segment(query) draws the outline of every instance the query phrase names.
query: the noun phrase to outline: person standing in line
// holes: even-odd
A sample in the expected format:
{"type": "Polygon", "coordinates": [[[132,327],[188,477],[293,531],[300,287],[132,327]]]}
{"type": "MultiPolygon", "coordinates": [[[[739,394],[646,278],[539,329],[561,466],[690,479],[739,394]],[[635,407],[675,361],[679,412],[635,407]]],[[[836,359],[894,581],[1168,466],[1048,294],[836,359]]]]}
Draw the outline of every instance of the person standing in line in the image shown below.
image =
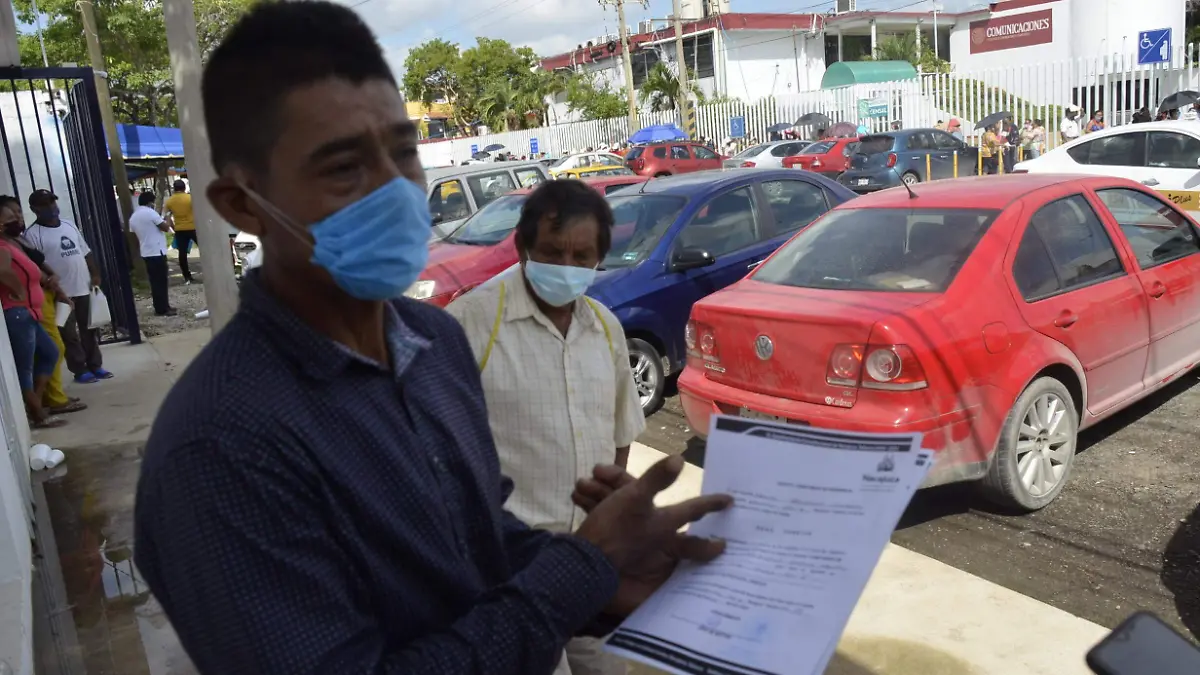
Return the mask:
{"type": "Polygon", "coordinates": [[[90,328],[91,310],[91,290],[101,286],[100,274],[91,250],[81,232],[73,223],[61,218],[56,195],[47,189],[37,189],[28,197],[28,204],[36,216],[35,222],[26,229],[25,240],[46,257],[46,265],[58,277],[59,283],[73,302],[73,321],[69,319],[61,332],[66,349],[67,365],[77,383],[86,384],[113,377],[112,373],[104,369],[98,330],[90,328]]]}
{"type": "MultiPolygon", "coordinates": [[[[173,316],[177,313],[169,304],[169,279],[167,259],[167,243],[165,234],[168,229],[167,221],[153,209],[156,197],[152,191],[145,191],[138,196],[138,206],[130,218],[130,228],[139,240],[140,254],[145,264],[150,285],[154,311],[157,316],[173,316]]],[[[181,258],[184,257],[181,249],[181,258]]]]}
{"type": "Polygon", "coordinates": [[[50,337],[39,324],[44,301],[43,274],[36,264],[23,251],[16,236],[22,224],[16,211],[9,206],[0,206],[0,302],[10,342],[20,390],[28,418],[34,428],[49,428],[65,425],[65,420],[48,414],[42,404],[44,393],[59,357],[58,351],[50,337]]]}
{"type": "MultiPolygon", "coordinates": [[[[521,268],[496,285],[478,288],[451,303],[446,310],[460,322],[479,364],[489,421],[503,473],[515,482],[507,507],[518,519],[535,528],[568,534],[578,528],[585,514],[574,508],[570,495],[577,480],[589,478],[596,464],[627,466],[629,447],[646,426],[630,369],[625,337],[619,320],[602,304],[584,296],[610,246],[613,214],[603,196],[579,181],[552,181],[541,184],[525,201],[515,232],[521,268]]],[[[578,637],[567,643],[565,664],[557,672],[575,675],[618,675],[626,672],[625,661],[602,651],[599,640],[578,637]]]]}
{"type": "Polygon", "coordinates": [[[664,583],[680,560],[709,561],[722,553],[724,543],[680,534],[678,528],[732,504],[728,495],[706,495],[660,509],[653,498],[675,480],[685,464],[679,456],[660,461],[635,481],[616,466],[597,467],[592,478],[622,476],[621,485],[594,508],[572,534],[532,530],[503,508],[513,484],[501,474],[475,357],[459,324],[441,309],[403,296],[427,263],[431,222],[415,127],[376,37],[353,10],[328,2],[258,2],[232,26],[205,64],[200,87],[216,179],[205,188],[210,202],[225,220],[262,240],[264,261],[243,280],[238,312],[192,361],[160,406],[141,461],[135,508],[135,562],[201,675],[413,674],[428,675],[550,675],[571,636],[606,634],[664,583]]]}
{"type": "Polygon", "coordinates": [[[960,121],[956,118],[951,118],[947,124],[946,131],[958,140],[962,141],[966,140],[963,134],[960,121]]]}
{"type": "Polygon", "coordinates": [[[1060,137],[1063,143],[1067,143],[1080,137],[1081,133],[1081,128],[1078,119],[1080,112],[1080,108],[1073,104],[1067,106],[1064,117],[1060,124],[1060,137]]]}
{"type": "Polygon", "coordinates": [[[182,180],[175,180],[173,186],[173,194],[165,200],[163,215],[169,227],[174,231],[175,245],[178,251],[178,262],[185,284],[189,285],[194,281],[189,268],[188,254],[193,244],[198,244],[198,237],[194,220],[191,195],[187,191],[186,183],[182,180]]]}
{"type": "Polygon", "coordinates": [[[998,173],[1000,155],[1002,151],[1001,130],[1003,122],[1001,121],[986,129],[979,152],[983,160],[984,175],[994,175],[998,173]]]}
{"type": "Polygon", "coordinates": [[[1104,121],[1104,114],[1102,110],[1095,110],[1085,128],[1084,133],[1093,133],[1105,129],[1106,125],[1104,121]]]}
{"type": "Polygon", "coordinates": [[[17,241],[24,252],[41,270],[43,277],[44,298],[41,317],[39,323],[53,341],[59,355],[42,397],[42,405],[51,416],[84,410],[88,407],[79,398],[68,396],[62,387],[62,375],[65,365],[65,346],[57,324],[58,312],[57,303],[61,302],[69,308],[73,305],[70,297],[63,292],[54,273],[45,266],[45,256],[24,241],[25,221],[20,201],[15,197],[7,195],[0,195],[0,208],[10,208],[18,217],[7,225],[8,234],[16,233],[17,241]]]}

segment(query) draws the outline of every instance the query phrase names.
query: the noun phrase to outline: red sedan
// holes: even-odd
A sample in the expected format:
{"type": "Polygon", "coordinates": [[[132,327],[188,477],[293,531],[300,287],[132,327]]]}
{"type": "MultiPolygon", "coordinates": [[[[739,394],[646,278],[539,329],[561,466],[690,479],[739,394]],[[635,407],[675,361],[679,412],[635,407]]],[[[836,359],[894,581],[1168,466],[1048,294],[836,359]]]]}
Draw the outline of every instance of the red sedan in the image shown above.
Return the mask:
{"type": "MultiPolygon", "coordinates": [[[[454,299],[510,267],[519,260],[514,241],[514,232],[526,197],[533,187],[512,192],[495,200],[474,214],[444,240],[431,244],[427,266],[418,280],[406,294],[411,297],[445,307],[454,299]]],[[[639,176],[629,175],[586,179],[582,180],[604,195],[623,187],[644,182],[649,179],[639,176]]]]}
{"type": "Polygon", "coordinates": [[[799,154],[791,157],[784,158],[782,163],[784,168],[798,168],[822,174],[833,179],[849,168],[850,157],[859,142],[859,137],[846,137],[847,138],[827,139],[814,143],[799,154]]]}
{"type": "Polygon", "coordinates": [[[914,187],[915,197],[898,187],[844,203],[794,237],[746,279],[695,304],[687,330],[688,364],[678,383],[683,407],[693,429],[705,431],[714,412],[856,431],[924,433],[924,445],[939,452],[928,484],[977,479],[991,500],[1032,511],[1052,502],[1069,478],[1078,432],[1168,384],[1200,363],[1200,231],[1192,219],[1159,194],[1133,181],[1118,178],[1025,174],[935,182],[914,187]]]}

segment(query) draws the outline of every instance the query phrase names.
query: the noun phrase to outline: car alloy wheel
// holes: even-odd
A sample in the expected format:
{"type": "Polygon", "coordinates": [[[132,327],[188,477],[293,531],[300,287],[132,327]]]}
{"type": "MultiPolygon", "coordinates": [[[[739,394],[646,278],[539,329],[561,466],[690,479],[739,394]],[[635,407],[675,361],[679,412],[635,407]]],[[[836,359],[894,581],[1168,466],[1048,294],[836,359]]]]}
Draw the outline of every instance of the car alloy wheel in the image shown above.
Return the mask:
{"type": "Polygon", "coordinates": [[[920,181],[917,175],[908,171],[907,173],[903,174],[902,179],[905,184],[910,186],[917,185],[920,181]]]}
{"type": "Polygon", "coordinates": [[[1051,493],[1063,479],[1076,445],[1076,436],[1066,420],[1070,406],[1053,393],[1047,393],[1040,396],[1028,407],[1018,433],[1016,449],[1017,466],[1022,484],[1032,496],[1041,496],[1051,493]]]}
{"type": "Polygon", "coordinates": [[[648,417],[662,406],[665,377],[662,364],[663,360],[652,345],[640,338],[631,338],[627,340],[629,355],[629,361],[636,392],[644,414],[648,417]]]}

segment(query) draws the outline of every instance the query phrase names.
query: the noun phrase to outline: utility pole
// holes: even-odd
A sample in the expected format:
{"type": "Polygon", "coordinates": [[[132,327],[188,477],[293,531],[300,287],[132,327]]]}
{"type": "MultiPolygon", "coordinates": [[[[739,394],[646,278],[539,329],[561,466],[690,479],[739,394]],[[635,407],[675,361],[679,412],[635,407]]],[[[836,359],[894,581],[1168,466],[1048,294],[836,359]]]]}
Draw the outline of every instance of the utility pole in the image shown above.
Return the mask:
{"type": "Polygon", "coordinates": [[[796,88],[795,92],[800,94],[800,76],[798,54],[798,50],[796,42],[796,28],[793,23],[792,32],[792,36],[794,60],[794,69],[796,88]]]}
{"type": "Polygon", "coordinates": [[[236,310],[238,294],[234,276],[230,243],[230,228],[220,217],[207,199],[206,188],[216,177],[212,165],[200,89],[201,63],[196,31],[195,15],[192,0],[165,0],[164,8],[166,31],[177,104],[191,188],[192,204],[201,253],[204,260],[204,287],[212,331],[214,335],[232,318],[236,310]]]}
{"type": "Polygon", "coordinates": [[[90,62],[93,70],[101,117],[110,156],[113,178],[122,215],[122,226],[127,229],[132,210],[132,201],[127,174],[114,119],[111,103],[111,97],[107,82],[107,72],[98,38],[98,32],[92,0],[79,0],[78,4],[81,14],[90,62]]]}
{"type": "Polygon", "coordinates": [[[681,15],[681,0],[673,0],[672,17],[673,27],[675,36],[676,58],[679,66],[678,75],[680,86],[680,95],[681,103],[689,98],[690,90],[690,85],[684,52],[681,15]]]}
{"type": "Polygon", "coordinates": [[[633,135],[640,127],[633,78],[631,49],[625,15],[624,7],[626,0],[599,0],[602,5],[612,4],[616,6],[619,27],[619,38],[622,52],[624,77],[628,108],[628,115],[629,133],[633,135]]]}

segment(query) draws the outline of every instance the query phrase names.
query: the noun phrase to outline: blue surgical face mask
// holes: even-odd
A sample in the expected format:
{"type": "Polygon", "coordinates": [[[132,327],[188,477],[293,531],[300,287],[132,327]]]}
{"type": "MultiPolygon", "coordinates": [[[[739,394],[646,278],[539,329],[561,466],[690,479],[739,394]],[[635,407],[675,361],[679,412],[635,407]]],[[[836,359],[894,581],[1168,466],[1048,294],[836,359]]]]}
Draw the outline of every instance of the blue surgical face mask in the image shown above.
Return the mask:
{"type": "Polygon", "coordinates": [[[560,307],[566,306],[584,294],[594,281],[597,269],[592,268],[549,264],[528,260],[525,264],[525,276],[537,296],[551,306],[560,307]]]}
{"type": "Polygon", "coordinates": [[[53,205],[45,206],[35,210],[35,213],[39,220],[51,221],[57,219],[60,214],[60,208],[55,204],[53,205]]]}
{"type": "MultiPolygon", "coordinates": [[[[426,265],[432,220],[425,194],[417,184],[403,177],[398,177],[355,202],[307,228],[313,239],[312,263],[327,270],[337,285],[352,297],[364,300],[382,300],[400,297],[416,280],[426,265]]],[[[294,235],[306,241],[305,229],[275,206],[247,187],[241,186],[249,195],[294,235]]]]}

